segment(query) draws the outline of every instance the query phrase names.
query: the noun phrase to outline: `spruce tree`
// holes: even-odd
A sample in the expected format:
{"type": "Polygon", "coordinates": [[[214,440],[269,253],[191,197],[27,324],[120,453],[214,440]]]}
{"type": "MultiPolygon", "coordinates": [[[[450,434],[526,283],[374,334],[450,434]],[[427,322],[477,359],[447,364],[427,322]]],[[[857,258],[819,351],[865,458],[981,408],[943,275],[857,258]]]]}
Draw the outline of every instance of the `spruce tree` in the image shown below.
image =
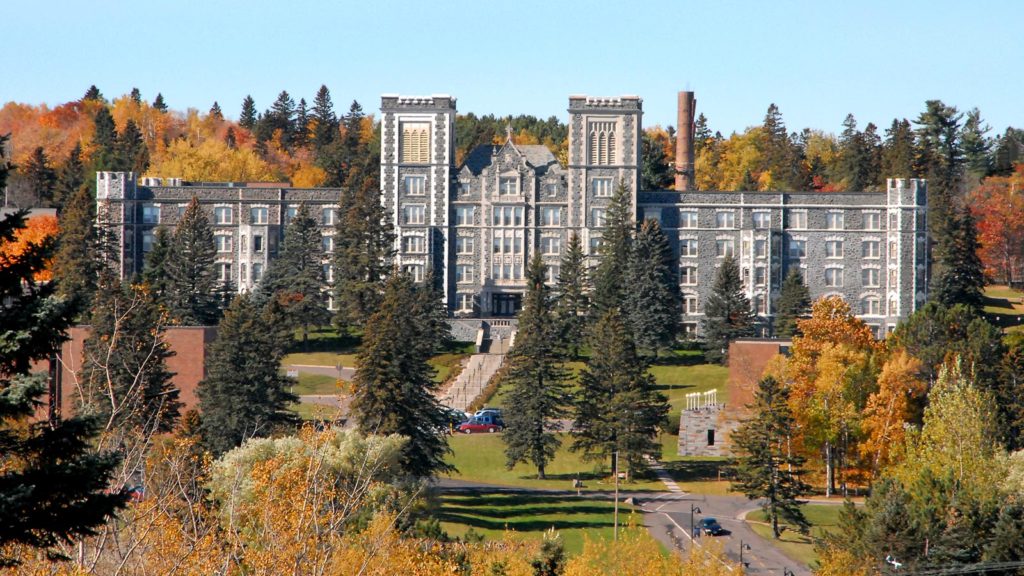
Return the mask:
{"type": "MultiPolygon", "coordinates": [[[[713,139],[713,135],[709,129],[707,119],[703,113],[700,113],[695,121],[694,128],[694,140],[693,145],[695,153],[699,154],[709,143],[713,139]]],[[[684,126],[679,129],[685,129],[684,126]]]]}
{"type": "Polygon", "coordinates": [[[962,144],[966,169],[976,182],[988,175],[991,171],[993,166],[991,151],[992,147],[992,140],[985,135],[992,129],[982,119],[978,108],[974,108],[967,112],[960,139],[962,144]]]}
{"type": "MultiPolygon", "coordinates": [[[[44,374],[31,374],[33,363],[46,361],[58,350],[75,313],[72,303],[54,294],[54,283],[36,283],[36,275],[44,269],[53,249],[53,241],[47,240],[0,259],[0,388],[0,554],[0,567],[10,567],[18,563],[11,547],[27,546],[44,550],[51,555],[60,554],[53,548],[92,534],[126,503],[126,496],[108,485],[119,460],[114,454],[93,451],[91,439],[96,430],[96,421],[78,416],[39,421],[37,412],[46,390],[44,374]]],[[[27,213],[22,211],[0,218],[0,251],[13,240],[16,232],[24,227],[27,213]]],[[[0,185],[4,177],[4,166],[0,162],[0,185]]]]}
{"type": "Polygon", "coordinates": [[[11,136],[11,133],[0,134],[0,188],[5,188],[10,171],[16,167],[10,162],[7,146],[11,136]]]}
{"type": "Polygon", "coordinates": [[[250,131],[255,128],[257,119],[257,113],[254,100],[250,95],[247,95],[243,101],[238,125],[250,131]]]}
{"type": "Polygon", "coordinates": [[[133,120],[129,119],[126,123],[124,129],[118,136],[115,150],[116,160],[114,169],[133,172],[137,175],[144,173],[149,164],[149,153],[141,132],[133,120]]]}
{"type": "Polygon", "coordinates": [[[226,132],[225,137],[225,143],[229,149],[233,150],[237,149],[237,139],[236,134],[234,128],[229,126],[226,132]]]}
{"type": "Polygon", "coordinates": [[[234,297],[219,325],[217,340],[210,346],[206,369],[206,376],[197,389],[202,420],[201,426],[205,445],[217,456],[241,444],[249,438],[267,436],[295,422],[294,414],[288,411],[289,405],[298,399],[288,390],[295,382],[281,374],[280,365],[288,335],[277,322],[273,310],[261,310],[246,293],[234,297]]]}
{"type": "Polygon", "coordinates": [[[658,350],[671,348],[679,332],[682,313],[682,298],[676,273],[677,265],[673,251],[657,220],[644,220],[637,235],[628,263],[624,313],[638,350],[657,356],[658,350]]]}
{"type": "Polygon", "coordinates": [[[61,212],[56,252],[51,265],[58,295],[68,300],[76,300],[82,310],[89,310],[101,266],[96,226],[95,200],[89,186],[81,185],[73,194],[61,212]]]}
{"type": "Polygon", "coordinates": [[[344,133],[342,142],[345,153],[345,159],[347,164],[353,164],[363,153],[364,146],[361,139],[362,124],[365,115],[360,104],[354,100],[350,106],[349,110],[345,115],[342,122],[344,133]]]}
{"type": "Polygon", "coordinates": [[[329,322],[330,314],[325,305],[322,290],[324,279],[322,260],[323,254],[322,237],[317,220],[313,218],[306,205],[302,203],[296,215],[286,227],[282,249],[278,258],[272,261],[259,290],[268,298],[277,300],[285,315],[285,322],[290,327],[301,327],[304,346],[308,339],[309,325],[319,326],[329,322]]]}
{"type": "Polygon", "coordinates": [[[287,151],[292,149],[293,136],[295,131],[295,103],[287,91],[282,91],[272,105],[271,109],[264,117],[261,123],[265,123],[270,134],[280,130],[280,143],[287,151]]]}
{"type": "Polygon", "coordinates": [[[338,134],[338,122],[328,88],[323,84],[316,94],[312,110],[312,119],[314,124],[313,135],[313,143],[314,151],[319,163],[323,152],[334,142],[338,134]]]}
{"type": "Polygon", "coordinates": [[[222,121],[224,119],[222,110],[217,101],[215,101],[211,107],[208,114],[210,118],[218,121],[222,121]]]}
{"type": "Polygon", "coordinates": [[[101,92],[95,85],[91,85],[83,96],[82,101],[91,101],[104,102],[105,100],[101,92]]]}
{"type": "Polygon", "coordinates": [[[560,327],[558,342],[571,358],[578,358],[581,347],[585,342],[589,311],[589,282],[586,261],[579,235],[573,232],[570,237],[566,251],[561,259],[556,294],[556,320],[560,327]]]}
{"type": "Polygon", "coordinates": [[[305,148],[309,142],[309,121],[310,119],[307,104],[304,98],[301,97],[296,109],[294,131],[291,140],[291,145],[295,148],[305,148]]]}
{"type": "Polygon", "coordinates": [[[400,434],[408,439],[400,460],[403,470],[412,477],[423,479],[452,468],[443,459],[449,451],[445,436],[448,418],[434,395],[437,385],[433,379],[434,371],[428,362],[430,349],[436,346],[436,334],[429,333],[434,321],[424,318],[424,301],[417,293],[425,288],[417,288],[406,274],[394,274],[388,279],[380,306],[366,324],[361,347],[357,356],[351,412],[361,432],[379,434],[400,434]]]}
{"type": "Polygon", "coordinates": [[[718,270],[713,289],[705,304],[705,318],[703,322],[703,328],[705,344],[705,357],[708,362],[727,364],[729,344],[737,338],[748,337],[754,334],[754,319],[749,300],[744,292],[737,263],[732,257],[727,256],[718,270]]]}
{"type": "Polygon", "coordinates": [[[934,248],[934,259],[929,296],[931,300],[948,307],[959,303],[980,311],[983,301],[983,290],[985,283],[984,268],[977,251],[979,247],[974,219],[968,208],[960,208],[950,218],[947,224],[943,241],[934,248]]]}
{"type": "Polygon", "coordinates": [[[118,170],[117,149],[117,133],[114,119],[105,106],[99,109],[94,118],[94,127],[93,144],[95,149],[92,155],[92,166],[94,170],[118,170]]]}
{"type": "Polygon", "coordinates": [[[798,268],[792,267],[789,271],[783,282],[776,308],[774,323],[774,336],[781,338],[791,338],[800,334],[796,320],[810,316],[811,302],[809,290],[804,283],[802,275],[798,268]]]}
{"type": "Polygon", "coordinates": [[[67,159],[58,171],[53,193],[53,201],[59,212],[63,212],[66,205],[85,182],[85,168],[82,161],[82,151],[81,144],[76,142],[67,159]]]}
{"type": "Polygon", "coordinates": [[[799,497],[809,492],[810,488],[801,478],[804,472],[801,467],[805,461],[798,451],[792,451],[787,448],[795,423],[788,402],[789,394],[787,389],[771,376],[759,381],[754,404],[750,407],[753,412],[730,437],[739,458],[735,468],[736,478],[736,490],[744,493],[750,500],[762,500],[762,507],[772,527],[774,536],[777,540],[781,534],[779,523],[780,518],[795,524],[804,531],[809,525],[800,507],[799,497]]]}
{"type": "Polygon", "coordinates": [[[592,298],[596,314],[602,315],[612,309],[621,309],[624,303],[628,265],[633,246],[633,237],[635,228],[633,207],[631,193],[624,183],[620,181],[606,210],[605,225],[601,234],[600,260],[594,272],[593,279],[594,290],[592,298]]]}
{"type": "Polygon", "coordinates": [[[668,407],[665,397],[657,391],[654,378],[648,373],[646,364],[636,352],[634,344],[619,312],[614,308],[601,315],[593,329],[590,344],[592,350],[600,350],[600,354],[592,354],[579,376],[579,390],[576,397],[571,450],[583,452],[585,458],[609,461],[617,451],[620,460],[626,464],[627,478],[632,478],[637,471],[644,469],[644,456],[659,456],[661,447],[657,439],[658,427],[665,423],[668,407]]]}
{"type": "Polygon", "coordinates": [[[515,346],[510,353],[507,371],[502,381],[509,388],[505,421],[506,425],[502,437],[505,444],[506,464],[509,469],[521,462],[529,462],[536,466],[539,479],[545,479],[545,467],[552,461],[561,442],[556,432],[560,429],[559,419],[566,417],[568,400],[567,383],[569,374],[562,366],[563,357],[561,349],[552,343],[559,342],[559,327],[553,312],[551,291],[545,283],[545,267],[539,254],[535,254],[527,270],[527,291],[520,314],[515,346]]]}
{"type": "Polygon", "coordinates": [[[885,139],[882,145],[881,160],[881,173],[884,178],[911,178],[916,176],[914,165],[915,148],[913,131],[910,122],[905,119],[900,120],[894,119],[890,128],[886,130],[885,139]]]}
{"type": "Polygon", "coordinates": [[[25,162],[18,170],[23,175],[37,206],[52,206],[57,176],[55,171],[50,164],[44,149],[40,146],[35,148],[33,152],[25,162]]]}
{"type": "Polygon", "coordinates": [[[135,104],[141,104],[142,100],[140,91],[137,87],[133,87],[130,92],[130,97],[131,101],[135,104]]]}
{"type": "Polygon", "coordinates": [[[797,189],[796,182],[798,178],[795,173],[795,161],[793,147],[781,114],[778,107],[773,102],[767,110],[761,130],[759,145],[762,157],[760,171],[770,173],[770,183],[767,189],[774,190],[790,190],[797,189]]]}
{"type": "Polygon", "coordinates": [[[218,312],[217,285],[214,267],[215,249],[213,233],[207,217],[200,206],[197,198],[193,197],[176,228],[173,237],[173,248],[166,262],[167,277],[165,303],[172,316],[184,325],[211,325],[216,323],[218,312]]]}
{"type": "Polygon", "coordinates": [[[81,414],[96,416],[108,432],[116,430],[123,435],[147,436],[157,432],[169,432],[177,421],[180,409],[179,390],[171,382],[172,374],[167,370],[166,359],[174,355],[165,339],[166,315],[148,289],[125,284],[113,279],[102,284],[94,300],[89,321],[92,328],[90,336],[85,340],[78,401],[81,414]]]}
{"type": "Polygon", "coordinates": [[[749,169],[744,171],[743,177],[738,187],[739,191],[759,191],[759,186],[758,182],[754,179],[752,174],[749,169]]]}
{"type": "Polygon", "coordinates": [[[152,107],[162,113],[167,111],[168,107],[165,102],[164,98],[161,93],[158,93],[155,98],[152,104],[152,107]]]}
{"type": "Polygon", "coordinates": [[[158,301],[162,301],[167,292],[168,278],[168,272],[167,268],[168,262],[174,249],[173,233],[166,226],[161,226],[156,229],[154,241],[150,252],[146,253],[142,278],[158,301]]]}
{"type": "Polygon", "coordinates": [[[644,131],[641,141],[641,182],[644,190],[658,190],[672,187],[674,180],[674,175],[670,163],[670,159],[666,154],[664,148],[652,137],[644,131]]]}
{"type": "Polygon", "coordinates": [[[347,189],[342,192],[334,240],[335,244],[334,259],[335,274],[334,291],[338,305],[335,323],[341,326],[363,326],[379,305],[383,291],[384,280],[389,273],[394,253],[394,235],[380,197],[380,190],[374,179],[367,179],[354,190],[347,189]]]}

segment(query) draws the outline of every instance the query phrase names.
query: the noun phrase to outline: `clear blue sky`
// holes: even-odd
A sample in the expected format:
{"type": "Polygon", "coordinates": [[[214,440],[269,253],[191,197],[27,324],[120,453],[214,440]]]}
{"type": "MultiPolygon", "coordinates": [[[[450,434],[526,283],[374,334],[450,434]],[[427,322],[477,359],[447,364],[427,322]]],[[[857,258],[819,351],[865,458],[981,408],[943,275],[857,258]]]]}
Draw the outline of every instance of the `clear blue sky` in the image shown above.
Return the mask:
{"type": "Polygon", "coordinates": [[[996,132],[1010,125],[1024,128],[1024,1],[869,0],[844,1],[597,0],[573,2],[550,0],[401,2],[396,0],[281,0],[274,2],[224,0],[48,1],[9,1],[0,9],[0,102],[59,103],[80,98],[90,84],[96,84],[109,99],[138,87],[149,101],[160,91],[172,109],[207,108],[217,99],[228,116],[237,118],[242,98],[250,93],[263,111],[283,88],[310,102],[320,84],[328,85],[339,113],[357,98],[367,111],[377,111],[380,93],[456,95],[462,112],[566,117],[567,95],[577,93],[600,95],[638,94],[644,98],[645,124],[675,125],[675,92],[692,88],[713,129],[727,133],[760,122],[769,103],[778,103],[790,130],[811,127],[837,132],[846,114],[887,127],[893,117],[915,118],[927,99],[938,98],[963,110],[977,106],[996,132]]]}

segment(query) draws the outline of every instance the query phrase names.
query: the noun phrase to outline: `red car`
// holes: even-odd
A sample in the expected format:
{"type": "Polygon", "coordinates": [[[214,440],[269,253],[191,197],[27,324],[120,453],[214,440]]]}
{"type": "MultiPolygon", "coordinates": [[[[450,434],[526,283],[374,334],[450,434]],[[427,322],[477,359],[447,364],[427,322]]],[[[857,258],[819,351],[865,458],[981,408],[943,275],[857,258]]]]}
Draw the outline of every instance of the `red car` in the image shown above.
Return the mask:
{"type": "Polygon", "coordinates": [[[468,434],[485,432],[490,433],[500,432],[503,428],[503,421],[496,415],[492,413],[488,413],[479,417],[475,417],[468,421],[459,425],[456,430],[463,433],[468,434]]]}

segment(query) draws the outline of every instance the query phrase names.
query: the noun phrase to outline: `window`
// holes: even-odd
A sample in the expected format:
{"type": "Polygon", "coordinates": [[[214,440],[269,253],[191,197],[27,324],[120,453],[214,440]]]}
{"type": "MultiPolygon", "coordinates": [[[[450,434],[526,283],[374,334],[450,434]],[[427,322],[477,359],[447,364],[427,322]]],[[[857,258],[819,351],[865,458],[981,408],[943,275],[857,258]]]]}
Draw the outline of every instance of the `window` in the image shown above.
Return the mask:
{"type": "Polygon", "coordinates": [[[894,212],[889,214],[889,223],[888,230],[897,230],[899,227],[898,223],[899,219],[898,213],[894,212]]]}
{"type": "Polygon", "coordinates": [[[826,228],[830,230],[844,230],[844,213],[840,212],[828,212],[826,215],[826,228]]]}
{"type": "Polygon", "coordinates": [[[549,197],[553,197],[558,195],[559,189],[559,185],[556,183],[549,183],[544,186],[545,194],[549,197]]]}
{"type": "Polygon", "coordinates": [[[455,270],[455,278],[457,283],[468,283],[474,281],[474,268],[472,265],[458,264],[455,270]]]}
{"type": "Polygon", "coordinates": [[[898,316],[898,300],[894,297],[889,298],[889,307],[888,314],[891,316],[898,316]]]}
{"type": "Polygon", "coordinates": [[[324,281],[329,283],[333,281],[333,265],[329,264],[323,264],[322,269],[324,281]]]}
{"type": "Polygon", "coordinates": [[[457,194],[460,196],[465,196],[469,195],[471,191],[471,187],[469,183],[459,183],[457,189],[457,194]]]}
{"type": "Polygon", "coordinates": [[[715,446],[715,429],[707,429],[707,446],[715,446]]]}
{"type": "Polygon", "coordinates": [[[180,204],[178,205],[177,206],[177,215],[179,219],[182,217],[187,209],[187,204],[180,204]]]}
{"type": "Polygon", "coordinates": [[[249,279],[248,275],[247,266],[245,263],[241,263],[243,264],[240,264],[240,280],[243,281],[248,281],[249,279]]]}
{"type": "Polygon", "coordinates": [[[788,227],[791,229],[807,229],[807,215],[806,211],[791,211],[788,215],[788,227]]]}
{"type": "Polygon", "coordinates": [[[880,214],[876,212],[866,212],[862,214],[864,219],[864,224],[863,228],[866,230],[881,230],[881,221],[880,214]]]}
{"type": "Polygon", "coordinates": [[[221,262],[216,264],[216,267],[218,278],[221,282],[227,282],[231,280],[231,263],[221,262]]]}
{"type": "Polygon", "coordinates": [[[757,266],[759,267],[755,267],[755,277],[754,281],[755,285],[760,286],[765,286],[767,282],[767,272],[766,268],[762,266],[757,266]]]}
{"type": "Polygon", "coordinates": [[[767,240],[763,239],[755,239],[754,244],[754,256],[757,258],[767,258],[767,248],[768,244],[767,240]]]}
{"type": "Polygon", "coordinates": [[[260,253],[264,251],[264,244],[263,240],[264,240],[262,235],[253,235],[252,239],[253,241],[253,252],[260,253]]]}
{"type": "Polygon", "coordinates": [[[596,227],[602,227],[606,226],[606,210],[603,208],[592,208],[592,225],[596,227]]]}
{"type": "Polygon", "coordinates": [[[518,177],[509,177],[503,176],[499,178],[499,195],[513,195],[518,193],[518,177]]]}
{"type": "Polygon", "coordinates": [[[456,236],[456,254],[470,254],[474,252],[475,241],[473,237],[469,236],[456,236]]]}
{"type": "Polygon", "coordinates": [[[734,240],[730,240],[720,239],[716,241],[716,256],[720,258],[729,257],[734,257],[734,240]]]}
{"type": "Polygon", "coordinates": [[[826,254],[826,258],[843,258],[843,240],[829,240],[825,242],[826,254]]]}
{"type": "Polygon", "coordinates": [[[288,206],[286,209],[286,222],[290,222],[297,216],[298,210],[297,206],[288,206]]]}
{"type": "Polygon", "coordinates": [[[468,226],[473,225],[475,217],[475,206],[457,206],[456,211],[455,226],[468,226]]]}
{"type": "Polygon", "coordinates": [[[215,207],[214,212],[215,225],[228,225],[232,224],[233,218],[233,209],[230,207],[215,207]]]}
{"type": "Polygon", "coordinates": [[[403,236],[403,250],[408,253],[424,253],[425,240],[423,236],[417,235],[403,236]]]}
{"type": "Polygon", "coordinates": [[[406,163],[429,163],[430,159],[429,149],[430,129],[429,123],[425,122],[402,122],[401,127],[400,161],[406,163]]]}
{"type": "Polygon", "coordinates": [[[523,232],[518,230],[495,230],[493,233],[492,253],[510,255],[523,253],[523,232]]]}
{"type": "Polygon", "coordinates": [[[680,268],[680,284],[686,286],[693,286],[697,285],[697,281],[698,271],[696,266],[685,266],[680,268]]]}
{"type": "Polygon", "coordinates": [[[472,294],[458,294],[456,298],[458,311],[465,312],[471,312],[473,309],[474,299],[472,294]]]}
{"type": "Polygon", "coordinates": [[[610,165],[615,163],[616,144],[615,141],[615,122],[602,121],[589,123],[588,138],[591,165],[610,165]]]}
{"type": "Polygon", "coordinates": [[[880,300],[875,297],[868,297],[861,300],[861,314],[866,315],[877,316],[881,314],[880,300]]]}
{"type": "Polygon", "coordinates": [[[721,211],[716,213],[716,227],[722,229],[730,229],[735,228],[735,213],[731,211],[721,211]]]}
{"type": "Polygon", "coordinates": [[[322,248],[324,252],[330,253],[334,251],[334,240],[333,236],[322,236],[322,248]]]}
{"type": "Polygon", "coordinates": [[[679,244],[680,248],[680,257],[696,257],[698,254],[698,241],[695,239],[682,239],[679,244]]]}
{"type": "Polygon", "coordinates": [[[406,195],[415,196],[421,196],[426,194],[426,177],[421,175],[407,175],[403,177],[403,190],[406,195]]]}
{"type": "Polygon", "coordinates": [[[601,253],[603,242],[602,238],[598,237],[591,237],[589,242],[590,250],[590,255],[596,255],[601,253]]]}
{"type": "Polygon", "coordinates": [[[806,240],[801,240],[791,239],[789,242],[789,258],[802,258],[806,257],[806,240]]]}
{"type": "Polygon", "coordinates": [[[549,265],[545,267],[545,283],[549,284],[553,284],[557,283],[560,271],[560,265],[549,265]]]}
{"type": "Polygon", "coordinates": [[[493,216],[492,220],[494,226],[522,226],[524,217],[524,208],[520,206],[495,206],[493,209],[493,216]]]}
{"type": "Polygon", "coordinates": [[[880,270],[876,268],[864,268],[862,271],[862,286],[868,288],[876,288],[880,286],[880,270]]]}
{"type": "Polygon", "coordinates": [[[889,259],[896,259],[898,256],[898,247],[896,242],[890,240],[889,245],[889,259]]]}
{"type": "Polygon", "coordinates": [[[217,252],[223,253],[232,251],[232,237],[229,235],[220,235],[215,235],[215,243],[217,252]]]}
{"type": "Polygon", "coordinates": [[[766,229],[770,228],[771,216],[770,212],[754,212],[753,217],[754,229],[766,229]]]}
{"type": "Polygon", "coordinates": [[[333,208],[322,208],[321,211],[320,221],[321,225],[334,225],[336,217],[336,210],[333,208]]]}
{"type": "Polygon", "coordinates": [[[267,224],[268,220],[268,209],[265,207],[254,207],[250,209],[250,220],[251,224],[267,224]]]}
{"type": "Polygon", "coordinates": [[[148,230],[143,232],[142,237],[142,250],[145,254],[152,250],[155,239],[155,236],[152,230],[148,230]]]}
{"type": "Polygon", "coordinates": [[[545,255],[560,255],[561,238],[557,237],[542,237],[540,240],[541,253],[545,255]]]}
{"type": "Polygon", "coordinates": [[[252,263],[252,282],[260,282],[263,277],[263,263],[252,263]]]}
{"type": "Polygon", "coordinates": [[[682,211],[680,214],[680,228],[698,228],[698,215],[696,211],[682,211]]]}
{"type": "Polygon", "coordinates": [[[142,222],[145,224],[158,224],[160,221],[160,207],[151,204],[147,204],[142,206],[142,222]]]}
{"type": "Polygon", "coordinates": [[[404,272],[410,276],[413,281],[418,282],[422,282],[424,270],[423,269],[423,265],[417,264],[410,264],[403,267],[404,272]]]}
{"type": "Polygon", "coordinates": [[[405,208],[405,224],[410,225],[421,225],[425,223],[425,207],[422,205],[407,205],[405,208]]]}
{"type": "Polygon", "coordinates": [[[825,268],[825,287],[843,287],[843,270],[840,268],[825,268]]]}
{"type": "Polygon", "coordinates": [[[612,186],[613,178],[593,178],[591,181],[591,186],[594,196],[599,197],[610,197],[612,194],[612,186]]]}
{"type": "Polygon", "coordinates": [[[514,280],[522,278],[522,263],[500,262],[495,261],[492,266],[492,278],[498,280],[514,280]]]}
{"type": "Polygon", "coordinates": [[[889,269],[888,274],[888,284],[890,288],[895,288],[898,284],[898,275],[896,269],[889,269]]]}
{"type": "Polygon", "coordinates": [[[561,211],[559,207],[546,206],[540,208],[540,226],[561,226],[561,211]]]}
{"type": "Polygon", "coordinates": [[[683,300],[684,308],[684,313],[688,315],[693,315],[698,314],[698,295],[688,294],[684,296],[683,300]]]}
{"type": "Polygon", "coordinates": [[[876,259],[880,257],[880,241],[876,240],[862,240],[862,257],[868,259],[876,259]]]}

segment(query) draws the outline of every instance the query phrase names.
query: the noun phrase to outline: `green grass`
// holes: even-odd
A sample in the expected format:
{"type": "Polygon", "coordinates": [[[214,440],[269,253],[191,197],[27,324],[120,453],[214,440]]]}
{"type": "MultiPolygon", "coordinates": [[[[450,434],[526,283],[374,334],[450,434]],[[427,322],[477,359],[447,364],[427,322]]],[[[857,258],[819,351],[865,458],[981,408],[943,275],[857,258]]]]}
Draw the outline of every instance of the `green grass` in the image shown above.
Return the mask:
{"type": "Polygon", "coordinates": [[[334,367],[340,365],[344,367],[354,367],[356,353],[318,352],[298,352],[286,355],[282,360],[282,365],[288,365],[292,364],[299,365],[328,366],[334,367]]]}
{"type": "Polygon", "coordinates": [[[288,408],[297,414],[303,420],[332,420],[338,416],[339,410],[333,407],[324,405],[308,403],[295,403],[288,408]]]}
{"type": "Polygon", "coordinates": [[[751,528],[759,535],[766,539],[770,540],[788,556],[809,566],[819,558],[814,549],[814,539],[821,538],[831,529],[836,528],[842,506],[836,505],[806,504],[802,506],[805,517],[811,524],[811,529],[808,535],[801,534],[795,530],[789,529],[783,532],[779,540],[774,541],[770,525],[756,522],[766,522],[765,514],[760,510],[748,514],[747,519],[750,523],[751,528]]]}
{"type": "MultiPolygon", "coordinates": [[[[585,538],[611,540],[613,533],[613,502],[572,495],[512,492],[465,491],[444,494],[439,515],[443,529],[454,538],[464,536],[469,530],[490,540],[500,540],[507,530],[530,539],[540,539],[546,530],[553,528],[561,535],[567,553],[571,555],[581,553],[585,538]]],[[[632,507],[620,504],[620,527],[630,523],[632,507]]],[[[632,519],[639,524],[639,518],[632,519]]]]}
{"type": "Polygon", "coordinates": [[[1007,332],[1018,331],[1024,329],[1024,304],[1019,303],[1024,296],[1022,292],[1000,285],[994,285],[985,288],[983,302],[985,315],[989,321],[1007,332]]]}
{"type": "Polygon", "coordinates": [[[297,395],[326,395],[337,394],[339,391],[335,378],[327,375],[304,373],[300,372],[296,385],[292,387],[292,392],[297,395]]]}

